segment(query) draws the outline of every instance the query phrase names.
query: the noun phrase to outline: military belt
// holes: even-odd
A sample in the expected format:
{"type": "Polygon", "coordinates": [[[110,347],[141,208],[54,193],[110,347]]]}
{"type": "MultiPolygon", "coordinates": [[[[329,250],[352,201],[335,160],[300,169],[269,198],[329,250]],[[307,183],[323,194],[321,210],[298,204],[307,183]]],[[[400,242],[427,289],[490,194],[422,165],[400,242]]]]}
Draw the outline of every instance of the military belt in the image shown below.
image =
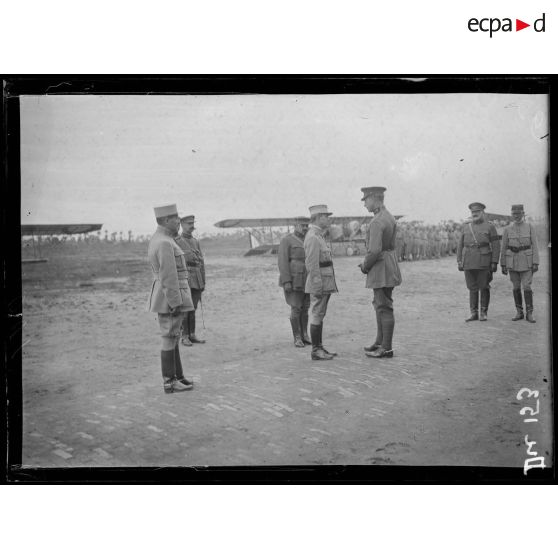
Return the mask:
{"type": "Polygon", "coordinates": [[[187,264],[187,266],[192,267],[199,267],[199,263],[197,262],[192,262],[188,261],[187,264]]]}
{"type": "Polygon", "coordinates": [[[490,243],[475,243],[466,245],[464,246],[469,248],[472,247],[479,247],[490,246],[490,243]]]}
{"type": "Polygon", "coordinates": [[[332,261],[325,261],[323,262],[319,262],[319,267],[322,268],[329,267],[333,265],[332,261]]]}
{"type": "Polygon", "coordinates": [[[521,251],[527,250],[531,248],[531,246],[522,246],[518,247],[512,246],[508,246],[508,249],[515,253],[517,253],[521,251]]]}

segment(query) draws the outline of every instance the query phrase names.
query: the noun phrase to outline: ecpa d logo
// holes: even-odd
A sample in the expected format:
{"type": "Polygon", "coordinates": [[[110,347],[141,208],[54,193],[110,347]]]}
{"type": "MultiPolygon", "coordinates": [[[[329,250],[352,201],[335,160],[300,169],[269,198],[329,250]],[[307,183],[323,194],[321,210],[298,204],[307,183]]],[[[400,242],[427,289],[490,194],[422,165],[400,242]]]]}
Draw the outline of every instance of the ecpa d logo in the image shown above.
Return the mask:
{"type": "MultiPolygon", "coordinates": [[[[507,32],[520,31],[529,27],[532,25],[516,18],[515,19],[515,29],[512,22],[512,18],[480,18],[482,19],[472,18],[468,20],[468,29],[472,32],[488,32],[491,39],[493,34],[499,32],[507,32]]],[[[532,27],[535,32],[545,32],[545,12],[542,16],[534,21],[532,27]]]]}

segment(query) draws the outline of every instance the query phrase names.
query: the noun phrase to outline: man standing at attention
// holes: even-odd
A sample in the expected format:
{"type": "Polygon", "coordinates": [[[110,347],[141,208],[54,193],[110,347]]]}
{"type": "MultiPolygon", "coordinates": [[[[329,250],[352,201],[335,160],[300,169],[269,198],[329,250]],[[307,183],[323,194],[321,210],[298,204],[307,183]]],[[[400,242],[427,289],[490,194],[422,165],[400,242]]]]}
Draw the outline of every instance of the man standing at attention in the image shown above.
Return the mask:
{"type": "Polygon", "coordinates": [[[370,224],[366,240],[366,247],[367,251],[364,261],[359,266],[362,272],[367,275],[366,282],[366,288],[372,288],[374,295],[372,304],[375,310],[377,327],[376,339],[372,345],[364,348],[366,356],[374,358],[393,358],[392,340],[395,322],[393,308],[393,288],[401,284],[402,280],[400,271],[394,250],[396,234],[396,220],[384,205],[384,194],[386,187],[377,187],[366,187],[361,189],[363,194],[362,201],[369,212],[373,212],[374,216],[370,224]]]}
{"type": "Polygon", "coordinates": [[[195,215],[188,215],[180,219],[182,234],[175,239],[177,243],[183,251],[185,256],[188,272],[188,278],[194,309],[188,312],[184,318],[182,326],[182,344],[186,346],[192,346],[193,343],[204,344],[205,340],[199,339],[196,335],[196,317],[195,313],[205,288],[205,269],[204,260],[199,241],[192,236],[195,226],[195,215]]]}
{"type": "Polygon", "coordinates": [[[307,274],[305,264],[304,239],[308,230],[310,220],[306,217],[296,217],[294,232],[282,238],[278,249],[279,286],[283,288],[286,302],[291,307],[290,321],[293,334],[295,347],[302,347],[312,344],[307,335],[308,313],[310,301],[310,295],[304,292],[307,274]]]}
{"type": "Polygon", "coordinates": [[[148,248],[148,258],[153,274],[153,282],[148,302],[149,311],[157,313],[162,339],[161,363],[165,394],[190,390],[194,387],[192,382],[184,378],[180,357],[179,342],[182,321],[186,312],[194,309],[188,283],[188,275],[184,253],[174,240],[179,230],[180,222],[176,205],[154,207],[156,220],[158,224],[157,230],[150,240],[148,248]]]}
{"type": "Polygon", "coordinates": [[[471,212],[472,221],[464,225],[459,240],[457,251],[457,261],[459,271],[464,271],[467,289],[469,290],[470,309],[471,315],[465,320],[466,322],[478,320],[486,322],[490,298],[490,283],[496,270],[500,254],[500,243],[495,226],[485,219],[484,210],[486,205],[476,202],[468,206],[471,212]],[[480,318],[479,315],[479,290],[480,292],[480,318]]]}
{"type": "Polygon", "coordinates": [[[325,241],[323,234],[330,224],[329,216],[331,215],[326,205],[314,205],[309,208],[310,214],[310,225],[304,241],[305,259],[305,265],[307,273],[305,292],[310,294],[310,333],[312,346],[311,359],[316,360],[331,360],[337,353],[328,351],[322,344],[323,322],[331,294],[337,292],[331,252],[325,241]]]}
{"type": "Polygon", "coordinates": [[[516,314],[511,321],[516,321],[524,319],[521,287],[523,287],[526,311],[526,320],[531,323],[537,322],[533,317],[533,293],[531,287],[533,273],[538,272],[539,261],[538,247],[536,233],[531,225],[524,220],[524,205],[513,205],[511,210],[513,222],[502,231],[501,270],[504,275],[509,274],[513,287],[513,293],[516,309],[516,314]]]}

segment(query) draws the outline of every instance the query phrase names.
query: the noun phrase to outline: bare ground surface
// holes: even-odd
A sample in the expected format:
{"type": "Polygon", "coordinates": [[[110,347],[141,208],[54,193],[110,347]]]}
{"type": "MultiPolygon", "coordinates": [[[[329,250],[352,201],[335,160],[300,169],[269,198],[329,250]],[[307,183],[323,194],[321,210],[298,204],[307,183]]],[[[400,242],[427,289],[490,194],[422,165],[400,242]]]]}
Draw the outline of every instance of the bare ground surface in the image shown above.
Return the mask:
{"type": "Polygon", "coordinates": [[[208,287],[203,300],[205,329],[198,309],[198,333],[207,339],[207,344],[180,348],[186,375],[195,380],[193,392],[165,395],[162,389],[157,318],[144,310],[151,279],[143,245],[89,246],[47,251],[47,264],[26,265],[23,270],[23,465],[36,467],[113,466],[363,465],[436,465],[522,467],[527,457],[526,434],[548,467],[552,462],[552,421],[548,258],[543,253],[541,269],[534,279],[537,324],[510,321],[514,311],[510,280],[499,273],[494,278],[489,321],[466,323],[468,298],[463,275],[457,271],[454,258],[401,264],[404,284],[395,290],[396,324],[393,359],[376,360],[365,357],[362,347],[373,340],[375,324],[369,291],[357,266],[360,258],[336,258],[335,269],[340,292],[332,297],[324,328],[324,345],[340,353],[333,362],[311,362],[309,349],[294,349],[288,321],[289,310],[278,287],[275,257],[246,258],[207,252],[208,287]],[[538,422],[525,423],[520,409],[536,399],[517,400],[517,392],[524,387],[540,391],[538,422]]]}

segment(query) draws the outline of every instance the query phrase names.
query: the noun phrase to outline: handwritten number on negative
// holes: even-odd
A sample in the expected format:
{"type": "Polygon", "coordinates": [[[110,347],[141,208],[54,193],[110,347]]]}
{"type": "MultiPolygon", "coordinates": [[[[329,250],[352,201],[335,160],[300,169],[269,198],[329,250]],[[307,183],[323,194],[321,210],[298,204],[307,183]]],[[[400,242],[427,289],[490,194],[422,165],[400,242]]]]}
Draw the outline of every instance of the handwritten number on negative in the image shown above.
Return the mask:
{"type": "Polygon", "coordinates": [[[523,398],[523,393],[526,392],[528,393],[527,397],[529,398],[533,397],[538,398],[539,396],[539,391],[537,390],[531,390],[528,388],[522,388],[517,394],[516,398],[518,399],[516,400],[522,400],[523,398]]]}

